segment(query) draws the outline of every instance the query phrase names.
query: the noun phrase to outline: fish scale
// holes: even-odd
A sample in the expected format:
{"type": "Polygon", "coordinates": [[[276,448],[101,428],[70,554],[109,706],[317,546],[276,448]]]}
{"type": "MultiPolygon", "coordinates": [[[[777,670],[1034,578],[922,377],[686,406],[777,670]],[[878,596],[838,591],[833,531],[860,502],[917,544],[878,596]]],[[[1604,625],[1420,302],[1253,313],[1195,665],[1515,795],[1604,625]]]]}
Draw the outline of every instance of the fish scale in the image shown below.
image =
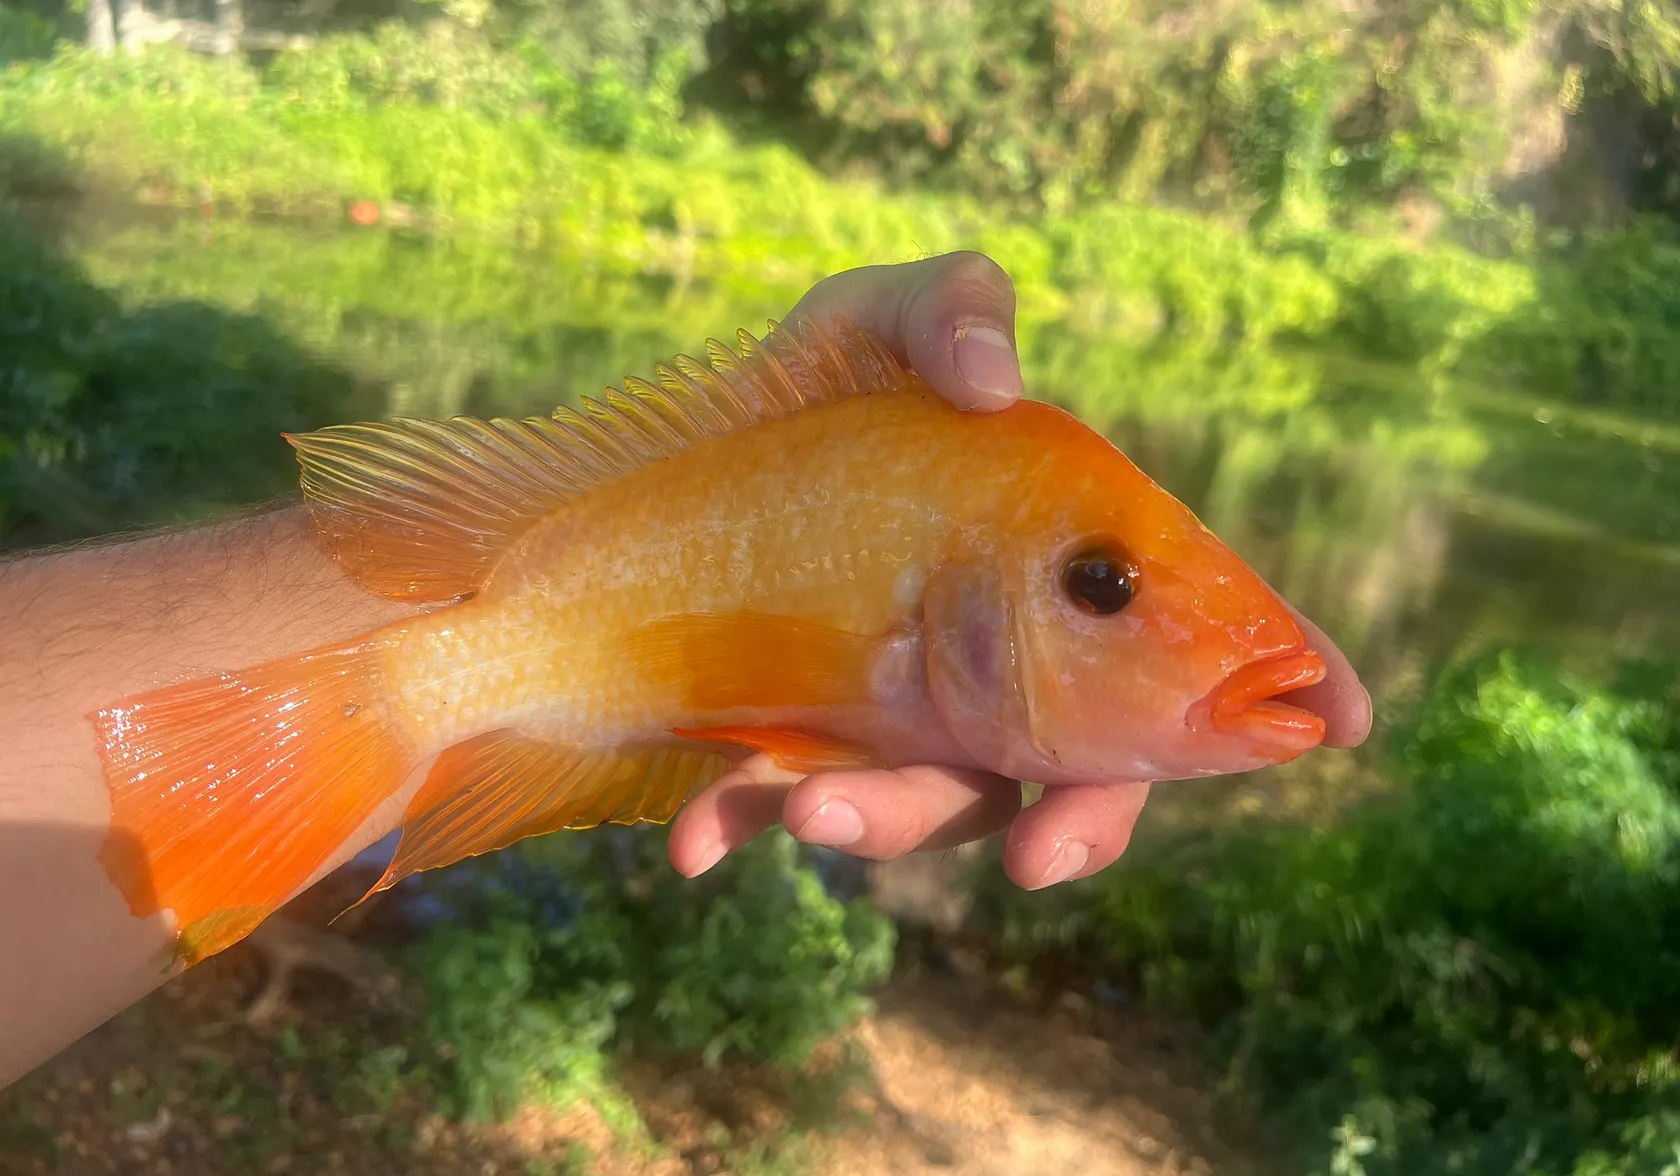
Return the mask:
{"type": "Polygon", "coordinates": [[[715,718],[686,708],[669,683],[627,672],[619,649],[629,632],[650,619],[682,613],[750,611],[817,618],[847,632],[880,636],[915,619],[893,588],[904,567],[927,564],[961,519],[915,505],[929,478],[923,467],[878,470],[843,446],[820,447],[812,441],[850,434],[869,434],[877,445],[893,445],[892,432],[920,433],[917,406],[865,399],[814,410],[742,439],[753,442],[713,474],[698,510],[678,492],[696,476],[686,465],[715,465],[705,450],[659,465],[611,487],[609,504],[588,496],[541,525],[473,600],[426,624],[412,624],[384,660],[413,739],[441,747],[498,727],[515,727],[584,748],[658,737],[674,726],[700,726],[715,718]],[[814,454],[793,486],[782,473],[781,448],[814,454]],[[739,537],[723,563],[715,557],[724,536],[739,537]]]}

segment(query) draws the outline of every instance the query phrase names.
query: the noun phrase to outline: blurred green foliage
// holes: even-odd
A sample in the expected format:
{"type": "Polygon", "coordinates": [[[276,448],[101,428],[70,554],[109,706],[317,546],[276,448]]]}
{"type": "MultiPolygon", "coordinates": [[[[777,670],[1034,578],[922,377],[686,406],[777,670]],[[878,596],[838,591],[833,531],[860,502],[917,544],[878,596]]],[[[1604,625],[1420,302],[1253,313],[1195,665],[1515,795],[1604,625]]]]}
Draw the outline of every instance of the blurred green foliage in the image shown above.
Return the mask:
{"type": "MultiPolygon", "coordinates": [[[[930,5],[911,0],[422,0],[415,10],[442,22],[422,36],[426,61],[396,67],[470,99],[469,77],[484,85],[488,103],[549,111],[590,142],[630,141],[636,125],[657,137],[690,94],[736,118],[753,112],[832,165],[977,194],[993,205],[1056,212],[1084,203],[1160,198],[1265,224],[1356,220],[1364,210],[1425,201],[1510,243],[1524,231],[1501,212],[1539,174],[1556,181],[1566,222],[1596,215],[1622,164],[1615,145],[1574,150],[1559,127],[1603,114],[1633,126],[1637,149],[1670,146],[1680,23],[1669,3],[1622,6],[1591,0],[1381,0],[1353,12],[1330,5],[1188,3],[970,0],[930,5]]],[[[389,67],[357,70],[417,34],[376,27],[388,3],[251,4],[250,20],[306,29],[324,39],[285,69],[332,73],[331,60],[381,84],[389,67]]],[[[1670,208],[1680,196],[1680,175],[1666,159],[1644,166],[1627,194],[1640,206],[1670,208]]],[[[28,8],[72,29],[76,3],[30,0],[28,8]]]]}
{"type": "Polygon", "coordinates": [[[1680,666],[1647,661],[1566,673],[1550,655],[1505,648],[1447,666],[1393,740],[1392,794],[1326,829],[1244,823],[1136,847],[1119,866],[1058,899],[1055,914],[998,886],[992,916],[1018,953],[1081,944],[1132,977],[1147,997],[1189,1010],[1206,1022],[1226,1073],[1221,1086],[1293,1128],[1314,1173],[1488,1173],[1520,1170],[1586,1176],[1666,1172],[1680,1146],[1680,1069],[1673,1055],[1680,1005],[1680,666]]]}
{"type": "Polygon", "coordinates": [[[709,116],[679,122],[682,67],[656,62],[641,89],[599,70],[580,78],[527,38],[508,48],[455,20],[417,27],[391,23],[279,55],[264,68],[165,49],[106,58],[66,49],[50,60],[19,63],[0,78],[0,181],[17,193],[58,193],[75,186],[191,206],[341,217],[354,200],[374,201],[387,222],[484,234],[504,247],[594,259],[615,269],[789,292],[845,268],[961,248],[984,249],[1011,270],[1026,320],[1077,319],[1087,337],[1250,345],[1284,337],[1320,341],[1381,358],[1523,388],[1555,399],[1665,415],[1677,412],[1672,356],[1680,352],[1680,241],[1667,221],[1643,218],[1623,229],[1587,231],[1517,257],[1497,257],[1445,241],[1419,247],[1396,235],[1335,227],[1324,218],[1268,213],[1248,232],[1189,211],[1107,201],[1076,203],[1023,221],[975,195],[890,192],[871,179],[829,179],[785,145],[740,142],[709,116]]]}
{"type": "Polygon", "coordinates": [[[1358,8],[1276,3],[1039,0],[928,5],[909,0],[733,0],[736,75],[780,108],[799,102],[828,152],[899,176],[1058,209],[1081,201],[1154,196],[1272,218],[1315,220],[1405,198],[1426,198],[1461,216],[1480,218],[1525,169],[1558,161],[1523,156],[1537,129],[1578,112],[1585,97],[1672,112],[1674,64],[1680,59],[1680,22],[1670,5],[1609,6],[1571,0],[1519,3],[1383,1],[1358,8]]]}
{"type": "Polygon", "coordinates": [[[622,88],[626,101],[634,101],[641,92],[664,92],[673,79],[680,84],[709,61],[708,33],[724,12],[724,0],[503,0],[422,0],[462,27],[481,31],[492,45],[517,47],[526,58],[538,57],[560,75],[593,84],[604,90],[622,88]]]}
{"type": "MultiPolygon", "coordinates": [[[[802,286],[739,275],[680,284],[637,274],[611,256],[515,253],[475,236],[351,231],[250,220],[205,223],[186,215],[79,216],[69,225],[17,222],[12,281],[67,285],[123,320],[158,324],[193,315],[268,325],[282,351],[269,362],[284,375],[303,353],[316,358],[313,375],[294,384],[294,395],[217,399],[136,373],[119,399],[143,406],[155,428],[168,430],[172,412],[192,411],[167,459],[196,473],[208,506],[295,493],[295,466],[279,434],[302,412],[313,420],[406,413],[430,416],[540,413],[603,387],[738,324],[757,329],[800,297],[802,286]]],[[[1257,348],[1181,313],[1178,326],[1161,335],[1159,303],[1142,292],[1091,299],[1066,316],[1025,299],[1017,332],[1030,385],[1104,428],[1126,424],[1221,433],[1244,457],[1240,478],[1233,464],[1204,502],[1209,522],[1239,542],[1251,542],[1255,495],[1309,463],[1331,479],[1313,492],[1345,505],[1382,491],[1413,464],[1428,464],[1436,485],[1475,468],[1488,450],[1482,423],[1456,407],[1458,396],[1433,404],[1409,372],[1388,372],[1392,392],[1366,373],[1350,383],[1328,375],[1323,356],[1257,348]]],[[[12,516],[34,524],[0,528],[0,543],[74,537],[129,523],[160,522],[198,511],[173,492],[118,501],[89,490],[111,480],[101,458],[36,445],[13,483],[12,516]],[[65,504],[85,500],[90,509],[73,516],[65,504]]],[[[17,301],[15,327],[29,338],[13,377],[49,383],[66,363],[59,342],[83,328],[31,310],[33,294],[17,301]]],[[[1404,507],[1373,502],[1338,523],[1364,532],[1404,507]]],[[[1194,264],[1187,245],[1161,261],[1181,276],[1194,264]]],[[[7,428],[51,427],[29,410],[7,428]]],[[[1195,486],[1203,471],[1175,471],[1175,485],[1195,486]]],[[[1555,472],[1546,465],[1531,480],[1543,493],[1555,472]]],[[[199,337],[181,333],[173,342],[196,349],[199,337]]],[[[1659,501],[1668,483],[1656,477],[1649,494],[1659,501]]],[[[1612,523],[1640,527],[1649,511],[1612,523]]]]}
{"type": "Polygon", "coordinates": [[[275,443],[279,431],[327,424],[361,399],[346,373],[306,353],[263,319],[189,301],[126,308],[52,253],[22,224],[0,217],[0,437],[0,536],[42,539],[92,534],[127,522],[150,521],[164,504],[175,518],[276,495],[295,477],[295,465],[275,443]]]}
{"type": "MultiPolygon", "coordinates": [[[[577,143],[665,152],[686,141],[678,122],[682,111],[679,89],[687,74],[681,55],[662,57],[631,85],[609,59],[587,70],[569,69],[531,40],[522,40],[509,50],[452,20],[419,26],[398,22],[383,23],[369,32],[336,34],[304,52],[283,53],[261,77],[262,87],[256,93],[287,109],[312,115],[363,114],[383,106],[422,106],[469,113],[493,123],[526,120],[563,129],[577,143]]],[[[173,68],[191,70],[193,65],[178,60],[173,68]]]]}
{"type": "Polygon", "coordinates": [[[7,7],[0,9],[0,69],[14,62],[49,57],[55,49],[56,31],[50,23],[35,14],[7,7]]]}

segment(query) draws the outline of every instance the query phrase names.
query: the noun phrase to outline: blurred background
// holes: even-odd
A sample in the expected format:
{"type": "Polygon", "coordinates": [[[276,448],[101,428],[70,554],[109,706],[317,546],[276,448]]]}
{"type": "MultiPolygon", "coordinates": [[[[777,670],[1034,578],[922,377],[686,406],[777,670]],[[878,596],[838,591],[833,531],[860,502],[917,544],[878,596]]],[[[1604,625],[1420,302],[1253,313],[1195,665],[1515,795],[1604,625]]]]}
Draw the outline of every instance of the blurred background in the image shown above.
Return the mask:
{"type": "Polygon", "coordinates": [[[0,548],[14,551],[296,493],[284,431],[376,416],[538,413],[785,310],[827,273],[969,247],[991,253],[1015,278],[1028,388],[1102,428],[1343,645],[1378,701],[1371,742],[1256,775],[1158,787],[1125,860],[1097,878],[1028,895],[1003,879],[993,846],[871,868],[767,835],[694,884],[667,867],[662,829],[561,834],[414,880],[328,930],[324,923],[369,880],[353,863],[250,941],[192,971],[0,1096],[0,1172],[699,1174],[963,1173],[1670,1176],[1680,1172],[1680,13],[1673,0],[1247,0],[10,0],[0,7],[0,548]]]}

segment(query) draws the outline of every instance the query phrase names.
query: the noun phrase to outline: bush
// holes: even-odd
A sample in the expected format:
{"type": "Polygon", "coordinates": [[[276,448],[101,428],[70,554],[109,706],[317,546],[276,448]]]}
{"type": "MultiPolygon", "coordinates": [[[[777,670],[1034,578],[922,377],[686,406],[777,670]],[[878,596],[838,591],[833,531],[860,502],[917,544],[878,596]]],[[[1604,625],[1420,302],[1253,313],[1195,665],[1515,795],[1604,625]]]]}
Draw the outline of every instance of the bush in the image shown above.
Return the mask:
{"type": "Polygon", "coordinates": [[[557,86],[559,74],[545,78],[523,57],[496,50],[483,36],[444,20],[422,27],[391,21],[369,32],[334,36],[305,50],[280,53],[260,77],[261,83],[291,106],[308,110],[351,111],[374,105],[401,103],[469,110],[497,120],[544,112],[556,95],[544,89],[542,81],[557,86]]]}
{"type": "Polygon", "coordinates": [[[7,7],[0,9],[0,70],[15,62],[49,57],[53,50],[56,40],[55,29],[51,23],[32,13],[7,7]]]}
{"type": "Polygon", "coordinates": [[[1187,212],[1108,202],[1024,223],[970,198],[889,194],[871,182],[829,180],[782,146],[743,146],[713,125],[676,122],[681,66],[668,57],[647,90],[635,90],[607,67],[581,82],[532,49],[498,50],[482,34],[441,22],[428,31],[393,25],[280,56],[265,72],[167,50],[102,58],[73,50],[0,79],[0,120],[14,129],[0,177],[14,191],[60,192],[73,183],[69,160],[95,183],[178,203],[338,214],[353,201],[370,200],[508,242],[596,259],[595,264],[795,292],[840,269],[967,247],[990,251],[1012,270],[1027,339],[1041,322],[1070,319],[1089,340],[1146,343],[1159,337],[1204,349],[1290,338],[1333,341],[1370,355],[1583,403],[1666,416],[1676,410],[1671,356],[1680,333],[1680,238],[1649,221],[1525,259],[1491,258],[1451,244],[1412,249],[1390,237],[1365,237],[1282,215],[1249,235],[1187,212]]]}
{"type": "Polygon", "coordinates": [[[662,945],[654,971],[661,984],[651,1012],[672,1048],[698,1051],[711,1063],[730,1054],[786,1067],[806,1061],[815,1046],[869,1011],[864,991],[886,978],[891,969],[894,938],[891,922],[862,899],[843,904],[828,896],[814,870],[799,863],[799,849],[791,837],[777,833],[743,859],[731,884],[732,895],[699,901],[685,890],[673,890],[658,921],[669,942],[662,945]]]}
{"type": "Polygon", "coordinates": [[[481,1120],[503,1118],[533,1097],[561,1107],[582,1098],[611,1099],[603,1051],[617,1030],[616,1014],[632,994],[629,984],[586,981],[539,987],[543,950],[536,928],[527,922],[505,917],[483,926],[437,928],[414,950],[414,962],[428,989],[427,1031],[442,1060],[448,1106],[456,1114],[481,1120]]]}
{"type": "Polygon", "coordinates": [[[1507,650],[1471,659],[1444,671],[1397,742],[1397,794],[1329,830],[1241,826],[1140,850],[1039,929],[1016,917],[1018,944],[1086,941],[1135,973],[1151,996],[1192,1009],[1207,1022],[1228,1081],[1294,1129],[1314,1172],[1631,1174],[1680,1145],[1680,1070],[1672,1051],[1680,1025],[1680,668],[1636,663],[1590,679],[1561,672],[1539,656],[1507,650]]]}
{"type": "Polygon", "coordinates": [[[669,151],[683,144],[681,87],[688,75],[687,58],[675,51],[656,60],[631,83],[615,60],[597,61],[586,69],[569,70],[528,38],[510,49],[498,47],[487,36],[454,22],[438,20],[422,27],[391,21],[365,33],[341,34],[307,49],[280,54],[260,76],[261,89],[279,105],[272,117],[282,117],[286,111],[354,116],[376,106],[416,106],[467,112],[499,124],[529,118],[555,125],[576,142],[603,147],[669,151]]]}
{"type": "Polygon", "coordinates": [[[500,44],[528,42],[567,76],[587,81],[600,75],[613,77],[631,93],[648,93],[669,85],[674,72],[679,84],[708,63],[708,35],[722,14],[725,0],[516,0],[491,6],[486,0],[446,0],[441,7],[465,14],[480,4],[485,10],[483,23],[487,32],[500,44]]]}
{"type": "Polygon", "coordinates": [[[891,923],[861,900],[843,903],[829,896],[791,838],[780,832],[760,838],[695,883],[679,878],[661,858],[663,840],[644,831],[598,834],[564,833],[532,841],[440,876],[417,880],[449,920],[422,940],[416,956],[430,995],[430,1027],[459,1107],[473,1114],[495,1114],[536,1093],[561,1101],[604,1094],[602,1049],[614,1038],[652,1048],[700,1055],[708,1065],[732,1058],[790,1068],[802,1065],[820,1042],[845,1029],[868,1009],[867,990],[889,974],[894,949],[891,923]]]}

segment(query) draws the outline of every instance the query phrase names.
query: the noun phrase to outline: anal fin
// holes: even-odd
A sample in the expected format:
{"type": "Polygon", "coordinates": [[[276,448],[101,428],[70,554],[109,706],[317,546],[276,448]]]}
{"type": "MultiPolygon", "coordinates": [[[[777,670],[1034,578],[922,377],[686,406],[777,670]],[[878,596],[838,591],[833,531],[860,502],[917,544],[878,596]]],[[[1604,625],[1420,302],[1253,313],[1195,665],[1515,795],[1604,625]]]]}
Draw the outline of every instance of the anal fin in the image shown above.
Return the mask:
{"type": "Polygon", "coordinates": [[[695,789],[717,777],[728,766],[721,754],[694,748],[642,748],[603,752],[584,751],[536,739],[511,729],[487,733],[444,750],[409,805],[396,855],[370,894],[389,888],[408,875],[506,847],[522,839],[568,828],[591,828],[604,823],[667,822],[695,789]]]}

